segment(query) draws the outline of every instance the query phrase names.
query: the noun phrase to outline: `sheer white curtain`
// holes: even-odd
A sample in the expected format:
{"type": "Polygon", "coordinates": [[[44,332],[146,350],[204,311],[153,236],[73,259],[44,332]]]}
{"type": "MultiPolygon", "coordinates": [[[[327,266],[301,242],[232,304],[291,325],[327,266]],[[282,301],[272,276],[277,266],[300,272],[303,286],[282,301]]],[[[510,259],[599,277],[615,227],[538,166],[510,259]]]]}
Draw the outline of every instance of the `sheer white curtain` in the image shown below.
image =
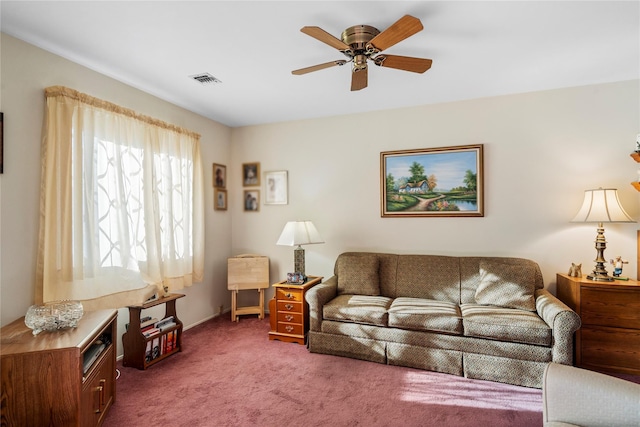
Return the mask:
{"type": "Polygon", "coordinates": [[[173,291],[203,280],[204,226],[203,183],[199,134],[145,116],[65,87],[56,86],[45,89],[46,113],[42,152],[42,171],[37,303],[69,299],[82,300],[85,308],[118,307],[140,303],[165,286],[173,291]]]}

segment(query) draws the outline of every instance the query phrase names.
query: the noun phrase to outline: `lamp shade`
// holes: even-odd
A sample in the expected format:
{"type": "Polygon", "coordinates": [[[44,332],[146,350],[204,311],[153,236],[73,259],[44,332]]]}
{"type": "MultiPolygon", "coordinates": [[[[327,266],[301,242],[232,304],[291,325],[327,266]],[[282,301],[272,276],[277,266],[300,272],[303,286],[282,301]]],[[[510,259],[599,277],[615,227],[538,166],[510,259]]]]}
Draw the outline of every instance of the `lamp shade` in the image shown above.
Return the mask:
{"type": "Polygon", "coordinates": [[[277,245],[294,246],[312,244],[324,243],[324,241],[311,221],[288,221],[286,224],[277,242],[277,245]]]}
{"type": "Polygon", "coordinates": [[[635,222],[625,211],[621,205],[617,193],[617,189],[600,189],[585,190],[584,199],[582,206],[577,214],[571,222],[585,222],[604,223],[627,222],[635,222]]]}

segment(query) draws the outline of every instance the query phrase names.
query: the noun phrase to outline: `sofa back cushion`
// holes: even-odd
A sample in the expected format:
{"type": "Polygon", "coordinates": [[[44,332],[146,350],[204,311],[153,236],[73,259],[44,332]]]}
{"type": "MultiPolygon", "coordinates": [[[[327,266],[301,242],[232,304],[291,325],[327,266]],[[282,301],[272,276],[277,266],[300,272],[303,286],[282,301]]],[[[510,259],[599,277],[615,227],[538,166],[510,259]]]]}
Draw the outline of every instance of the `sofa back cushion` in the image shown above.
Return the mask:
{"type": "MultiPolygon", "coordinates": [[[[334,267],[334,273],[338,278],[339,283],[341,275],[339,270],[347,267],[352,260],[358,263],[358,257],[367,258],[373,256],[378,259],[379,295],[390,296],[395,289],[396,275],[398,255],[394,254],[367,252],[346,252],[339,255],[334,267]]],[[[342,274],[348,274],[345,270],[342,274]]],[[[340,293],[346,293],[339,290],[340,293]]]]}
{"type": "MultiPolygon", "coordinates": [[[[496,262],[502,265],[508,266],[521,267],[532,274],[532,278],[534,290],[544,288],[544,280],[539,265],[535,262],[528,259],[508,257],[460,257],[461,286],[461,303],[466,303],[473,304],[478,303],[476,299],[476,293],[482,282],[481,264],[487,266],[492,262],[496,262]]],[[[489,283],[485,281],[485,286],[489,283]]],[[[490,305],[500,305],[494,303],[490,305]]]]}
{"type": "Polygon", "coordinates": [[[482,260],[480,263],[480,283],[476,291],[475,297],[476,303],[483,305],[487,305],[531,311],[536,311],[535,296],[535,271],[534,267],[526,263],[514,264],[509,264],[495,260],[482,260]]]}
{"type": "Polygon", "coordinates": [[[340,256],[336,263],[337,277],[338,275],[337,292],[339,295],[346,294],[357,295],[380,296],[379,275],[379,262],[378,257],[374,254],[363,254],[361,255],[348,255],[340,256]]]}
{"type": "Polygon", "coordinates": [[[393,297],[409,297],[430,299],[460,303],[460,282],[459,257],[428,255],[400,255],[398,261],[396,287],[393,297]]]}

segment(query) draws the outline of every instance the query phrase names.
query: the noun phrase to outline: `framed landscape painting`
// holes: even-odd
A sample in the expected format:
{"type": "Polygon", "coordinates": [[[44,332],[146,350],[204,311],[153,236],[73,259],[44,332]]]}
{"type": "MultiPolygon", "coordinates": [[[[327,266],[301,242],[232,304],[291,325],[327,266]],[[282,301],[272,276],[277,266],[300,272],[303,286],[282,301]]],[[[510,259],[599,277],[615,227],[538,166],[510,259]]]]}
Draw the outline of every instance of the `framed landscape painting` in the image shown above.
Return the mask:
{"type": "Polygon", "coordinates": [[[381,152],[381,217],[484,217],[483,144],[473,145],[381,152]]]}

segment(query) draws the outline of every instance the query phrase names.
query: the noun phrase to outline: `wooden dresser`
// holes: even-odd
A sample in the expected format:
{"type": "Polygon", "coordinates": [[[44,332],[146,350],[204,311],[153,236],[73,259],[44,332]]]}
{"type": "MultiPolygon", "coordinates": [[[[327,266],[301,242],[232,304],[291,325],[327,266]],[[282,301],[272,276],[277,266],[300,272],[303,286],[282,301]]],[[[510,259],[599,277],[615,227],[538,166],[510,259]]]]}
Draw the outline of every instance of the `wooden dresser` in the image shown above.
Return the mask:
{"type": "Polygon", "coordinates": [[[0,329],[1,381],[2,400],[0,422],[1,426],[94,426],[101,425],[108,410],[116,400],[115,377],[117,310],[101,310],[85,312],[75,328],[42,332],[35,336],[24,323],[24,317],[0,329]],[[88,364],[85,372],[84,366],[85,356],[88,364]],[[96,347],[102,349],[97,357],[96,347]]]}
{"type": "Polygon", "coordinates": [[[640,375],[640,282],[634,281],[595,282],[584,278],[569,277],[563,274],[557,274],[557,297],[580,315],[582,326],[575,334],[575,362],[576,366],[598,371],[611,372],[640,375]]]}
{"type": "Polygon", "coordinates": [[[275,294],[273,298],[269,303],[271,331],[269,333],[269,339],[304,344],[306,334],[309,328],[309,321],[308,304],[305,300],[305,292],[322,281],[323,277],[309,276],[307,282],[299,285],[287,283],[287,281],[283,281],[272,285],[275,289],[275,294]]]}

